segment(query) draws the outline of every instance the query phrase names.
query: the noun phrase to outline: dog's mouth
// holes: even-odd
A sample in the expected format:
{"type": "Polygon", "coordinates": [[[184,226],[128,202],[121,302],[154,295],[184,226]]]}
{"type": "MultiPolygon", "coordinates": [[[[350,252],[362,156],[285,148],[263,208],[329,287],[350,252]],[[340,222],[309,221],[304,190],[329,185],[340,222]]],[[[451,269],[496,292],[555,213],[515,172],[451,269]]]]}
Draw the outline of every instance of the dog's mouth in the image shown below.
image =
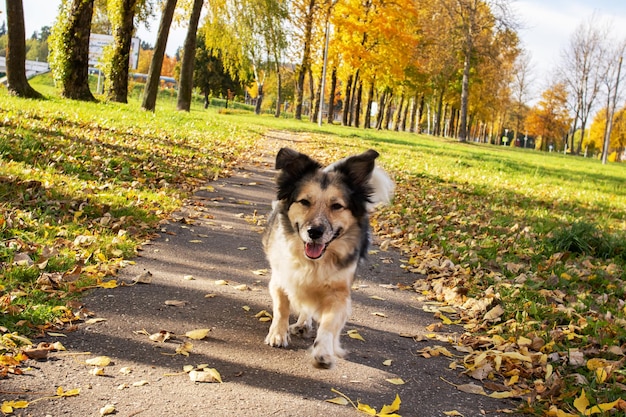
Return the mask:
{"type": "Polygon", "coordinates": [[[326,249],[327,245],[325,244],[312,242],[309,242],[305,243],[305,252],[306,256],[310,259],[317,259],[321,257],[324,253],[326,249]]]}

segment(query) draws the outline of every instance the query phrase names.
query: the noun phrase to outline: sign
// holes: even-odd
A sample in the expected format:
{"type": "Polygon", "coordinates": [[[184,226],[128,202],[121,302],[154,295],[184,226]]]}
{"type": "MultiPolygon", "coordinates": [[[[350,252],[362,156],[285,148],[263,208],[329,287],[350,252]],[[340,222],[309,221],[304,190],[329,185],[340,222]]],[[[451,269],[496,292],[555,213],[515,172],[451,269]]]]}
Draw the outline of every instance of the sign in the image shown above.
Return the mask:
{"type": "MultiPolygon", "coordinates": [[[[98,67],[99,61],[103,54],[104,47],[114,42],[114,39],[112,35],[100,34],[92,34],[90,35],[89,46],[89,65],[93,67],[98,67]]],[[[131,44],[129,60],[130,69],[137,69],[138,65],[139,51],[140,43],[139,38],[133,37],[131,40],[131,44]]]]}

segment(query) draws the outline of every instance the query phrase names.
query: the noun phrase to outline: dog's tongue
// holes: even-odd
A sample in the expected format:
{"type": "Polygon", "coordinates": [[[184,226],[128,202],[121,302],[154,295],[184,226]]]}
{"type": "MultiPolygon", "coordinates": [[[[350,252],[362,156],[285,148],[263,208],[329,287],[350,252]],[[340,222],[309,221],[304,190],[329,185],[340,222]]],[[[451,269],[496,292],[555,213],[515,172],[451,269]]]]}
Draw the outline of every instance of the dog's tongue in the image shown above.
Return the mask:
{"type": "Polygon", "coordinates": [[[322,244],[310,243],[306,243],[305,246],[305,252],[308,257],[312,259],[316,259],[320,257],[322,254],[324,250],[324,245],[322,244]]]}

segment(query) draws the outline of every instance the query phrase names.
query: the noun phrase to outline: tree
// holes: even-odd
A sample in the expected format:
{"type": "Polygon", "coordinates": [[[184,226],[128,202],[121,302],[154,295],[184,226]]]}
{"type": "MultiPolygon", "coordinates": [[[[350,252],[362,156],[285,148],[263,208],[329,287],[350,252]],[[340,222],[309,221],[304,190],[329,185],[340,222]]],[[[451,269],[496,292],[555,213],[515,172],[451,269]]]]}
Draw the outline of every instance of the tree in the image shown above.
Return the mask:
{"type": "Polygon", "coordinates": [[[458,22],[456,30],[462,42],[462,55],[463,61],[460,103],[460,112],[459,141],[463,142],[467,140],[467,132],[469,101],[470,77],[473,59],[480,51],[479,41],[488,33],[494,30],[510,30],[515,28],[515,24],[511,19],[511,14],[509,8],[509,0],[442,0],[443,6],[453,21],[458,22]]]}
{"type": "Polygon", "coordinates": [[[514,108],[512,114],[514,122],[514,140],[516,140],[521,129],[527,108],[525,104],[528,100],[530,84],[531,84],[531,54],[527,51],[522,51],[516,58],[514,66],[513,78],[510,85],[514,108]]]}
{"type": "Polygon", "coordinates": [[[6,0],[6,6],[8,29],[7,53],[6,58],[8,88],[9,92],[18,96],[28,98],[42,98],[41,94],[32,88],[27,80],[25,66],[26,55],[25,44],[26,41],[25,36],[24,13],[22,0],[6,0]]]}
{"type": "Polygon", "coordinates": [[[570,141],[569,148],[572,152],[580,153],[589,115],[599,94],[602,76],[602,68],[606,53],[605,41],[609,32],[605,25],[596,23],[595,13],[591,19],[580,24],[575,30],[572,35],[567,49],[563,51],[563,63],[559,71],[561,76],[566,83],[573,99],[572,107],[575,115],[570,134],[570,141]],[[574,149],[574,134],[577,128],[577,121],[580,121],[581,137],[577,149],[574,149]]]}
{"type": "Polygon", "coordinates": [[[142,0],[108,0],[107,7],[112,27],[113,43],[111,47],[105,48],[104,56],[105,90],[108,99],[115,102],[127,103],[130,50],[131,46],[131,40],[134,29],[134,19],[138,10],[143,4],[142,0]]]}
{"type": "Polygon", "coordinates": [[[606,120],[607,120],[602,151],[602,163],[606,164],[608,156],[613,119],[616,110],[617,100],[620,95],[620,84],[622,73],[623,56],[626,51],[626,40],[615,45],[607,55],[606,66],[603,82],[606,88],[606,98],[607,102],[606,109],[606,120]]]}
{"type": "Polygon", "coordinates": [[[177,0],[166,0],[162,13],[155,47],[151,62],[143,95],[142,106],[145,110],[154,111],[155,109],[156,101],[165,51],[168,37],[176,6],[177,0]]]}
{"type": "Polygon", "coordinates": [[[530,110],[525,122],[525,126],[529,134],[539,136],[541,140],[535,143],[544,151],[548,150],[549,143],[556,149],[561,148],[564,144],[564,139],[567,133],[568,127],[571,120],[567,108],[567,104],[568,96],[566,87],[564,83],[556,83],[542,93],[540,101],[530,110]]]}
{"type": "Polygon", "coordinates": [[[190,111],[193,83],[193,78],[194,64],[196,52],[196,39],[199,20],[204,0],[194,0],[189,21],[189,25],[183,49],[183,55],[180,73],[179,87],[177,103],[177,110],[190,111]]]}
{"type": "Polygon", "coordinates": [[[50,65],[55,79],[61,90],[61,95],[68,98],[87,101],[96,101],[89,87],[89,39],[91,31],[91,21],[93,13],[93,0],[64,0],[55,25],[50,36],[50,65]]]}
{"type": "Polygon", "coordinates": [[[239,94],[243,92],[241,83],[231,78],[230,74],[225,71],[224,66],[219,53],[215,54],[206,47],[205,36],[204,30],[199,32],[197,39],[196,58],[194,64],[194,86],[200,90],[204,97],[205,108],[209,107],[209,95],[213,94],[220,96],[228,97],[228,92],[239,94]]]}

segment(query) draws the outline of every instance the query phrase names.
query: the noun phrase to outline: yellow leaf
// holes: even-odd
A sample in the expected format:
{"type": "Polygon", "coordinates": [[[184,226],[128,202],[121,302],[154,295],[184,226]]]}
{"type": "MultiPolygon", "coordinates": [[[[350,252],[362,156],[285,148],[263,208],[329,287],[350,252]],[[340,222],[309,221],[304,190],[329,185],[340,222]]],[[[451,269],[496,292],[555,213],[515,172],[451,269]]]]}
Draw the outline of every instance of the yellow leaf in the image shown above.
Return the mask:
{"type": "Polygon", "coordinates": [[[348,405],[349,403],[345,398],[341,397],[336,397],[336,398],[324,400],[327,402],[340,405],[348,405]]]}
{"type": "Polygon", "coordinates": [[[104,356],[99,356],[91,359],[87,359],[85,362],[86,364],[95,366],[100,367],[105,367],[109,365],[111,361],[110,357],[104,356]]]}
{"type": "Polygon", "coordinates": [[[595,372],[597,381],[600,383],[604,383],[608,377],[608,373],[606,368],[597,368],[595,372]]]}
{"type": "Polygon", "coordinates": [[[15,408],[16,409],[23,409],[28,407],[29,403],[26,401],[4,401],[0,407],[0,411],[5,414],[12,414],[15,408]]]}
{"type": "Polygon", "coordinates": [[[102,288],[109,289],[116,288],[118,285],[116,280],[110,280],[99,284],[98,286],[102,288]]]}
{"type": "Polygon", "coordinates": [[[517,397],[515,396],[520,395],[514,392],[508,391],[504,391],[500,392],[492,392],[491,394],[487,395],[492,398],[496,398],[499,399],[517,397]]]}
{"type": "Polygon", "coordinates": [[[365,342],[365,339],[359,334],[357,330],[353,329],[354,330],[349,330],[347,333],[350,338],[356,339],[365,342]]]}
{"type": "Polygon", "coordinates": [[[586,410],[584,414],[587,416],[594,414],[602,413],[612,409],[620,402],[620,399],[610,403],[605,403],[599,404],[593,407],[588,410],[586,410]]]}
{"type": "Polygon", "coordinates": [[[176,353],[179,354],[186,356],[189,356],[189,351],[190,353],[193,348],[193,344],[189,342],[184,342],[183,344],[176,348],[176,353]]]}
{"type": "Polygon", "coordinates": [[[587,409],[589,405],[589,401],[586,396],[584,389],[583,389],[581,394],[579,397],[575,399],[573,403],[575,407],[579,412],[584,414],[587,409]]]}
{"type": "Polygon", "coordinates": [[[386,379],[386,381],[395,385],[402,385],[406,383],[400,378],[393,378],[391,379],[386,379]]]}
{"type": "Polygon", "coordinates": [[[383,361],[383,365],[386,366],[391,366],[392,362],[392,360],[390,359],[383,361]]]}
{"type": "Polygon", "coordinates": [[[189,376],[191,381],[196,382],[210,382],[208,383],[217,382],[222,383],[221,374],[214,368],[206,368],[202,371],[193,371],[189,372],[189,376]]]}
{"type": "Polygon", "coordinates": [[[560,277],[568,281],[570,281],[572,279],[571,275],[565,272],[563,272],[560,277]]]}
{"type": "Polygon", "coordinates": [[[191,339],[195,340],[199,340],[203,339],[207,336],[210,331],[210,329],[195,329],[197,330],[192,330],[185,333],[185,336],[191,339]]]}
{"type": "Polygon", "coordinates": [[[442,413],[447,416],[459,417],[463,417],[463,415],[459,412],[455,410],[451,410],[453,411],[447,411],[442,413]]]}
{"type": "Polygon", "coordinates": [[[249,310],[250,312],[250,306],[246,305],[244,305],[243,307],[242,305],[242,309],[243,309],[248,312],[249,310]]]}
{"type": "Polygon", "coordinates": [[[357,409],[369,415],[375,416],[377,414],[375,409],[371,408],[369,405],[358,402],[358,404],[357,409]]]}
{"type": "Polygon", "coordinates": [[[381,410],[378,416],[382,416],[391,414],[399,410],[401,402],[400,398],[398,394],[396,394],[396,396],[392,404],[390,405],[384,405],[381,410]]]}
{"type": "Polygon", "coordinates": [[[551,406],[546,415],[550,417],[577,417],[579,416],[573,414],[567,413],[559,409],[555,406],[551,406]]]}
{"type": "Polygon", "coordinates": [[[68,391],[64,391],[62,387],[60,385],[57,389],[57,396],[60,397],[67,397],[79,395],[80,391],[80,388],[73,389],[68,391]]]}
{"type": "Polygon", "coordinates": [[[586,365],[589,370],[593,371],[599,368],[603,368],[603,367],[607,366],[607,361],[601,358],[593,358],[588,360],[586,365]]]}
{"type": "Polygon", "coordinates": [[[111,404],[107,404],[99,410],[99,412],[101,416],[110,415],[116,413],[117,410],[116,410],[115,406],[111,404]]]}
{"type": "Polygon", "coordinates": [[[104,368],[98,367],[94,367],[88,372],[92,375],[97,376],[103,376],[105,375],[104,368]]]}

